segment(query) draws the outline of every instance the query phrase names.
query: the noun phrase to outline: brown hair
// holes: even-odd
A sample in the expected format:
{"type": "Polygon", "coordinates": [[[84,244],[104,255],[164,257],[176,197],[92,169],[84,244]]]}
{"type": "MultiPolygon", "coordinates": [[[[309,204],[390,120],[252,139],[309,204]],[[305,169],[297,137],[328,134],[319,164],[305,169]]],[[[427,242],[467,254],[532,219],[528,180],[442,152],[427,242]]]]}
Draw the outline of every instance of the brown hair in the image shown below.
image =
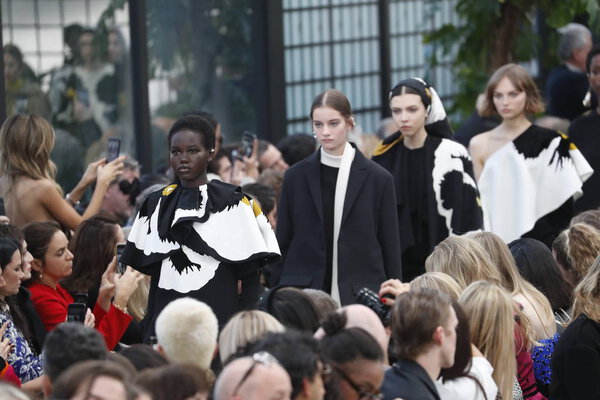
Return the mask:
{"type": "Polygon", "coordinates": [[[190,398],[199,393],[208,393],[214,382],[214,376],[210,370],[204,370],[194,365],[178,364],[169,364],[164,366],[145,370],[138,375],[136,382],[150,393],[152,393],[153,400],[185,400],[190,398]]]}
{"type": "Polygon", "coordinates": [[[108,215],[98,214],[84,221],[78,226],[72,239],[69,244],[69,249],[73,254],[73,273],[60,282],[65,289],[71,292],[86,292],[99,282],[104,272],[114,256],[116,247],[116,230],[118,225],[117,221],[108,215]]]}
{"type": "MultiPolygon", "coordinates": [[[[56,173],[56,167],[49,157],[54,146],[55,134],[50,124],[42,116],[25,114],[13,114],[7,118],[0,128],[0,174],[4,181],[2,190],[5,194],[9,192],[15,179],[21,176],[26,176],[34,180],[47,179],[54,181],[56,173]]],[[[62,192],[57,185],[58,190],[62,192]]]]}
{"type": "Polygon", "coordinates": [[[347,123],[354,127],[355,123],[352,113],[351,105],[345,94],[338,90],[334,89],[327,89],[314,98],[310,111],[310,118],[312,121],[314,110],[320,107],[329,107],[337,111],[345,118],[347,123]]]}
{"type": "Polygon", "coordinates": [[[531,114],[535,114],[543,112],[545,108],[538,89],[535,83],[527,71],[521,66],[516,64],[510,63],[499,68],[493,73],[488,82],[485,92],[485,97],[480,112],[480,116],[492,116],[497,115],[497,111],[494,105],[493,98],[496,87],[503,78],[507,77],[518,91],[525,92],[526,96],[525,113],[531,114]]]}
{"type": "Polygon", "coordinates": [[[580,281],[586,273],[596,258],[600,253],[600,232],[591,226],[583,223],[577,223],[560,233],[553,243],[553,248],[558,262],[567,270],[571,270],[575,273],[576,283],[580,281]]]}
{"type": "Polygon", "coordinates": [[[414,359],[431,345],[435,330],[440,326],[446,326],[450,317],[450,310],[452,303],[449,295],[433,289],[423,288],[403,293],[397,297],[392,312],[391,328],[398,357],[406,359],[414,359]]]}
{"type": "MultiPolygon", "coordinates": [[[[60,226],[56,221],[48,221],[38,222],[40,221],[27,224],[23,229],[25,239],[28,245],[28,249],[34,259],[44,261],[50,242],[55,233],[62,230],[60,226]]],[[[31,282],[35,282],[39,281],[39,275],[32,272],[31,282]]]]}

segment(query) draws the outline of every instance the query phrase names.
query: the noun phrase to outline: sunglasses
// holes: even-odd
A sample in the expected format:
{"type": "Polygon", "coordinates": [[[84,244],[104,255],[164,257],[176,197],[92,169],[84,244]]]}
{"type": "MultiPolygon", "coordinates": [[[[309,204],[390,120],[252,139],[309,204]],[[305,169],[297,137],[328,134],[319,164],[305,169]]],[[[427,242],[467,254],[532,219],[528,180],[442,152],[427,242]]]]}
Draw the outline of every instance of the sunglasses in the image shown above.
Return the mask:
{"type": "Polygon", "coordinates": [[[332,366],[332,368],[341,378],[347,382],[349,386],[351,386],[353,390],[357,392],[359,396],[359,400],[379,400],[383,399],[383,393],[376,393],[368,392],[364,390],[359,386],[351,379],[348,376],[343,370],[337,367],[332,366]]]}
{"type": "Polygon", "coordinates": [[[240,381],[236,386],[233,392],[232,397],[236,397],[239,390],[255,369],[257,365],[262,365],[268,367],[274,364],[279,364],[277,360],[272,355],[264,351],[252,354],[253,363],[243,376],[240,381]]]}

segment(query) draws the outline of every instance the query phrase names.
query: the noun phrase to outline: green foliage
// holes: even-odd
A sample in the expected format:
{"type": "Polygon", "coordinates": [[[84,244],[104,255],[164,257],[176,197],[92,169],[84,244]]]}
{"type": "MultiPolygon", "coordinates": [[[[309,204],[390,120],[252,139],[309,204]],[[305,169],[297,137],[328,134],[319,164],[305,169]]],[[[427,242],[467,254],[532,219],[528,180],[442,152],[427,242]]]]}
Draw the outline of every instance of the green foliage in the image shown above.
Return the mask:
{"type": "MultiPolygon", "coordinates": [[[[544,65],[558,65],[555,49],[557,41],[556,29],[574,20],[575,16],[588,15],[592,31],[599,32],[600,22],[600,3],[596,0],[456,0],[455,10],[463,23],[459,25],[447,24],[424,37],[424,42],[434,44],[445,55],[453,55],[453,69],[459,89],[450,112],[466,115],[472,112],[477,94],[481,92],[490,74],[499,66],[508,62],[527,62],[538,56],[544,65]],[[538,37],[533,22],[546,24],[551,34],[545,39],[548,45],[547,51],[543,54],[539,54],[542,38],[538,37]],[[545,18],[533,21],[537,11],[545,18]]],[[[438,58],[434,55],[429,61],[435,66],[438,58]]],[[[442,0],[429,0],[429,5],[433,6],[442,0]]]]}

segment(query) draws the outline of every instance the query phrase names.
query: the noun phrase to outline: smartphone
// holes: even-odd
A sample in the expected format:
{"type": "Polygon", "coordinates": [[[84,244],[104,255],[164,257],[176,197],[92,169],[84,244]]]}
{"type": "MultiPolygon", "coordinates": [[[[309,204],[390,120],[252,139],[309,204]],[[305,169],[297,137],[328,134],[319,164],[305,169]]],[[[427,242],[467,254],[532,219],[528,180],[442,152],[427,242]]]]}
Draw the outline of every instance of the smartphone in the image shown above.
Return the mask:
{"type": "Polygon", "coordinates": [[[245,130],[242,136],[242,153],[245,157],[249,157],[252,156],[254,139],[256,139],[256,135],[251,132],[245,130]]]}
{"type": "Polygon", "coordinates": [[[67,322],[73,322],[84,323],[86,315],[87,309],[87,304],[81,303],[72,303],[68,305],[67,322]]]}
{"type": "Polygon", "coordinates": [[[122,263],[121,262],[121,256],[123,252],[125,247],[125,243],[118,243],[116,247],[117,264],[116,271],[117,273],[122,274],[124,273],[126,269],[126,265],[122,263]]]}
{"type": "Polygon", "coordinates": [[[82,293],[75,293],[73,296],[75,304],[76,303],[80,303],[87,304],[88,302],[88,293],[84,292],[80,292],[82,293]]]}
{"type": "Polygon", "coordinates": [[[119,157],[120,151],[121,139],[112,137],[108,139],[106,155],[106,162],[110,162],[119,157]]]}

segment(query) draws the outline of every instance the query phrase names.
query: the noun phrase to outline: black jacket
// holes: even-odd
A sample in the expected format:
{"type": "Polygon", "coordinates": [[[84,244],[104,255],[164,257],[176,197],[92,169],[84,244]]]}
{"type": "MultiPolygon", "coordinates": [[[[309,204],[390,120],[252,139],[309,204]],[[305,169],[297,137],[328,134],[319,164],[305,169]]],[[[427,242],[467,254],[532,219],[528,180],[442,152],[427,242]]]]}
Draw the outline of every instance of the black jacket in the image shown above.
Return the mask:
{"type": "MultiPolygon", "coordinates": [[[[384,280],[392,278],[401,278],[401,256],[395,193],[391,173],[366,158],[357,150],[351,166],[345,200],[338,242],[338,283],[342,304],[354,303],[355,294],[364,286],[377,291],[384,280]]],[[[320,179],[320,150],[306,159],[290,168],[285,175],[279,208],[276,233],[282,254],[282,262],[272,266],[272,285],[304,287],[329,290],[323,287],[326,270],[326,254],[320,179]]]]}
{"type": "Polygon", "coordinates": [[[399,360],[391,368],[386,371],[384,381],[380,390],[384,395],[384,400],[390,400],[400,398],[407,400],[441,400],[434,383],[423,368],[417,363],[411,360],[399,360]]]}

